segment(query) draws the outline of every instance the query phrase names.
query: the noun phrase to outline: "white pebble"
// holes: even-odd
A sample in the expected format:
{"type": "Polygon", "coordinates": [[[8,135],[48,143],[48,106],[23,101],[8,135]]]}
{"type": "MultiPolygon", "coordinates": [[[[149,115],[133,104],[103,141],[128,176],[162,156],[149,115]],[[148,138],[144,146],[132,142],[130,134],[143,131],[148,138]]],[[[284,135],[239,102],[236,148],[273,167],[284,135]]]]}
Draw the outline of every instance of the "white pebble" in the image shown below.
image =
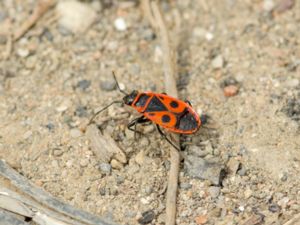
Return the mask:
{"type": "Polygon", "coordinates": [[[125,31],[127,28],[126,22],[125,22],[124,18],[120,17],[118,17],[114,22],[114,24],[115,28],[119,31],[125,31]]]}

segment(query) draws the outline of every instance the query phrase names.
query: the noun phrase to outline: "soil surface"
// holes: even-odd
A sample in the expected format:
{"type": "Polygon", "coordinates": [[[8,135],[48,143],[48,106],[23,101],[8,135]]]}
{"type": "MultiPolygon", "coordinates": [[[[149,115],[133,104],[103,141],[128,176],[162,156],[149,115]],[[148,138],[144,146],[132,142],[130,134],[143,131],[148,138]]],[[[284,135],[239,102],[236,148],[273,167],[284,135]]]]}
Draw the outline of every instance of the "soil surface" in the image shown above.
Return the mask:
{"type": "MultiPolygon", "coordinates": [[[[138,127],[144,134],[135,140],[132,132],[127,130],[127,123],[139,115],[133,109],[116,104],[98,116],[95,121],[101,130],[111,137],[126,156],[126,163],[113,159],[106,162],[97,157],[88,137],[83,133],[83,128],[94,113],[112,101],[121,99],[123,95],[117,90],[111,70],[115,70],[120,86],[127,91],[136,90],[154,91],[160,93],[164,91],[163,78],[162,52],[159,39],[137,1],[85,1],[81,4],[75,3],[74,10],[60,1],[43,16],[38,19],[37,24],[11,46],[10,32],[17,32],[36,7],[36,1],[5,0],[0,3],[0,156],[30,180],[63,201],[119,224],[164,224],[166,187],[169,167],[169,145],[158,133],[153,125],[138,127]],[[79,16],[79,21],[72,17],[72,13],[79,16]]],[[[300,116],[300,4],[293,4],[292,0],[266,0],[224,1],[180,0],[174,1],[163,1],[161,5],[172,39],[177,40],[178,87],[181,99],[188,99],[199,114],[206,116],[207,121],[195,135],[184,138],[177,206],[177,224],[184,225],[191,224],[284,224],[300,212],[300,140],[299,136],[300,116]]]]}

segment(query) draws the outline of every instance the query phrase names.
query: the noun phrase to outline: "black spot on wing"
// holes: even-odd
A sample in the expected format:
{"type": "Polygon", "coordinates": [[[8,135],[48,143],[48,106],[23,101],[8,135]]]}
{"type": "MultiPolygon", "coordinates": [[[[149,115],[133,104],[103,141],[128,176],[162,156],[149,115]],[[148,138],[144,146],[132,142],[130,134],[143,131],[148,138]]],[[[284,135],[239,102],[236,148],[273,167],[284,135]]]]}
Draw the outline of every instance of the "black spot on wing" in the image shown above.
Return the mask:
{"type": "Polygon", "coordinates": [[[197,128],[198,126],[197,120],[196,119],[193,114],[192,114],[188,112],[189,113],[184,114],[182,117],[181,116],[176,126],[177,129],[184,130],[184,131],[193,130],[197,128]]]}
{"type": "Polygon", "coordinates": [[[145,106],[146,102],[149,98],[149,96],[145,94],[141,94],[139,98],[135,104],[135,106],[140,107],[141,107],[145,106]]]}
{"type": "Polygon", "coordinates": [[[171,103],[170,101],[170,106],[173,108],[177,108],[179,106],[178,102],[174,101],[172,101],[171,103]]]}
{"type": "Polygon", "coordinates": [[[162,121],[163,123],[167,123],[170,122],[171,119],[169,115],[163,115],[162,117],[162,121]]]}
{"type": "Polygon", "coordinates": [[[167,111],[167,109],[163,103],[155,96],[153,96],[153,97],[149,103],[145,111],[146,112],[164,111],[167,111]]]}

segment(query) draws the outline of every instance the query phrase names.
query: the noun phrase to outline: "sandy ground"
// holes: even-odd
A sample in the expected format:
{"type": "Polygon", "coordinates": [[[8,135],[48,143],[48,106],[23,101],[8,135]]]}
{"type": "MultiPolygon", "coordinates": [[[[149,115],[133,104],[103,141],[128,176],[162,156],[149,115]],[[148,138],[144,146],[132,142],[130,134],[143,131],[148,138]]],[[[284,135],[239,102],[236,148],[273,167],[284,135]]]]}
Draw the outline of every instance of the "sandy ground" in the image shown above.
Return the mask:
{"type": "MultiPolygon", "coordinates": [[[[69,14],[56,6],[39,19],[36,25],[18,41],[14,42],[12,52],[7,52],[10,31],[15,32],[31,13],[35,6],[35,0],[3,0],[0,4],[0,156],[25,176],[55,196],[77,207],[121,224],[138,224],[143,222],[143,213],[147,212],[152,224],[164,224],[165,212],[165,191],[169,164],[169,145],[162,139],[152,126],[144,128],[145,135],[135,141],[132,133],[126,129],[126,124],[138,114],[132,109],[115,105],[98,117],[97,124],[114,139],[127,158],[127,163],[99,163],[87,138],[81,131],[82,124],[86,124],[94,112],[113,100],[123,97],[115,88],[111,72],[115,70],[121,86],[129,91],[135,89],[163,92],[163,72],[160,42],[137,4],[127,1],[88,1],[92,24],[83,31],[79,30],[86,25],[68,28],[58,16],[58,12],[69,14]]],[[[178,85],[182,99],[189,99],[198,112],[208,115],[208,121],[197,134],[187,139],[180,175],[177,224],[283,224],[300,212],[300,140],[299,136],[300,114],[300,25],[300,4],[296,4],[287,9],[278,8],[278,4],[291,1],[254,0],[240,1],[231,0],[217,1],[188,0],[184,1],[163,1],[162,6],[172,37],[178,39],[178,85]],[[208,179],[193,178],[185,161],[186,157],[197,161],[197,157],[219,165],[226,171],[226,175],[219,186],[208,179]],[[223,89],[231,84],[239,90],[233,97],[225,97],[223,89]],[[174,31],[180,21],[180,32],[174,31]]]]}

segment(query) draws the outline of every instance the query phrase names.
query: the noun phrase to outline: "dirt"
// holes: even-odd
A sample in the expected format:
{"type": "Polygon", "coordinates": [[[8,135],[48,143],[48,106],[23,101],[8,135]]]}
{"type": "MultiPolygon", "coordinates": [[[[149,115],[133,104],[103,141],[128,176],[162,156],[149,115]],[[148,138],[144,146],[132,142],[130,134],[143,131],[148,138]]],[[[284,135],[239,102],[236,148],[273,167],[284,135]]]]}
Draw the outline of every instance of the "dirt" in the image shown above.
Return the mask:
{"type": "MultiPolygon", "coordinates": [[[[12,51],[7,53],[10,31],[16,31],[29,16],[35,6],[35,0],[21,1],[13,0],[0,2],[0,156],[30,180],[65,202],[120,224],[164,224],[165,214],[165,194],[169,165],[169,144],[161,138],[154,128],[145,128],[146,134],[135,141],[132,133],[126,129],[127,122],[139,115],[132,109],[116,104],[101,114],[96,121],[100,128],[109,133],[126,155],[127,163],[122,165],[100,164],[81,128],[85,125],[96,110],[122,97],[113,84],[112,69],[116,72],[120,85],[127,90],[148,90],[163,93],[163,77],[162,54],[159,39],[145,18],[138,3],[127,1],[84,1],[97,13],[95,21],[83,32],[72,32],[59,25],[56,8],[50,10],[18,41],[14,42],[12,51]],[[121,23],[116,28],[115,20],[120,17],[124,19],[126,27],[121,23]],[[108,118],[104,123],[103,117],[108,118]]],[[[299,39],[300,5],[283,3],[294,1],[281,0],[249,1],[196,1],[183,1],[163,1],[161,5],[172,37],[179,40],[178,53],[178,85],[181,99],[188,99],[198,113],[207,115],[207,123],[202,126],[197,134],[186,139],[183,156],[195,154],[195,147],[199,149],[198,156],[210,162],[221,164],[227,172],[220,185],[189,176],[183,160],[180,174],[177,207],[177,224],[283,224],[300,212],[300,140],[299,136],[300,116],[300,56],[299,39]],[[174,32],[179,20],[175,13],[179,13],[181,28],[179,33],[174,32]]]]}

